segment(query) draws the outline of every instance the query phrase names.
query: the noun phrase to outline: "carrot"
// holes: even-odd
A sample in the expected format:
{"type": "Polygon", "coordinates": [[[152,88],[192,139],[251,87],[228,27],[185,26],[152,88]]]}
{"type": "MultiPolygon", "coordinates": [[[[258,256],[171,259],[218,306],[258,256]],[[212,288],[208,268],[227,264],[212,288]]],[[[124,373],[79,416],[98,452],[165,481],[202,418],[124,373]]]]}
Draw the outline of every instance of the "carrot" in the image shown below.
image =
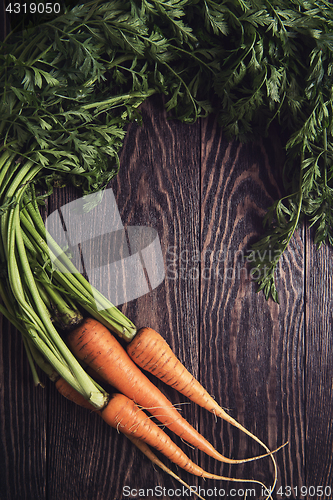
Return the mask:
{"type": "MultiPolygon", "coordinates": [[[[162,462],[158,458],[152,451],[147,444],[136,437],[132,436],[125,436],[155,465],[156,465],[169,475],[173,477],[191,491],[197,496],[201,499],[204,500],[201,496],[194,491],[191,487],[177,475],[172,471],[162,462]]],[[[56,388],[60,394],[76,404],[100,415],[102,414],[68,383],[62,377],[58,377],[55,383],[56,388]]]]}
{"type": "Polygon", "coordinates": [[[151,328],[146,327],[139,330],[135,337],[127,346],[127,352],[131,359],[141,368],[149,372],[164,382],[172,387],[195,403],[236,427],[248,435],[260,444],[268,451],[267,446],[256,436],[249,431],[233,418],[225,412],[207,391],[184,366],[176,356],[164,338],[157,332],[151,328]]]}
{"type": "Polygon", "coordinates": [[[259,481],[253,480],[246,480],[227,477],[217,475],[207,472],[190,460],[186,454],[174,443],[168,435],[129,398],[121,393],[112,395],[109,403],[101,412],[102,417],[106,423],[128,436],[133,436],[143,441],[147,444],[155,448],[174,463],[188,472],[194,475],[209,479],[225,480],[229,481],[246,482],[248,481],[263,485],[259,481]]]}
{"type": "Polygon", "coordinates": [[[106,327],[93,318],[86,318],[79,327],[68,334],[67,342],[74,355],[96,371],[110,384],[137,404],[146,409],[173,432],[192,445],[219,461],[232,464],[237,464],[261,458],[268,455],[238,460],[228,458],[222,455],[196,430],[184,419],[172,404],[142,372],[130,358],[122,346],[106,327]]]}
{"type": "MultiPolygon", "coordinates": [[[[148,444],[154,447],[174,463],[188,472],[194,475],[209,479],[232,481],[237,482],[249,482],[258,484],[266,489],[265,485],[259,481],[255,480],[233,478],[221,476],[209,473],[190,460],[184,452],[172,441],[170,437],[145,414],[133,401],[122,394],[112,394],[109,402],[103,409],[98,411],[80,394],[63,379],[60,377],[56,382],[56,387],[60,394],[77,404],[98,413],[107,424],[121,432],[136,446],[155,464],[183,484],[194,493],[196,492],[175,474],[159,460],[149,447],[148,444]]],[[[201,499],[200,495],[196,495],[201,499]]]]}
{"type": "MultiPolygon", "coordinates": [[[[248,430],[236,420],[226,413],[207,391],[193,376],[184,366],[176,356],[164,338],[157,332],[151,328],[145,327],[138,331],[134,338],[127,346],[127,352],[132,360],[141,368],[149,372],[172,387],[195,403],[231,424],[252,438],[262,446],[269,453],[269,448],[255,435],[248,430]]],[[[277,464],[272,454],[271,457],[273,462],[275,478],[272,490],[275,488],[277,476],[277,464]]]]}

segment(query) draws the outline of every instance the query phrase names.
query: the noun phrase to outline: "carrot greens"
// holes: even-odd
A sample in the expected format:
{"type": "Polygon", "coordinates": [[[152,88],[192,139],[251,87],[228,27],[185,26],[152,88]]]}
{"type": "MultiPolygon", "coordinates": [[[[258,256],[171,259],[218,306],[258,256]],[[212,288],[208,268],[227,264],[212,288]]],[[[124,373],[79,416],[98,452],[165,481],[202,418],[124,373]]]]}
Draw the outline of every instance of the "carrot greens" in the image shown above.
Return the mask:
{"type": "MultiPolygon", "coordinates": [[[[305,216],[315,228],[315,241],[319,245],[325,242],[332,244],[332,145],[333,11],[331,3],[324,0],[246,0],[238,1],[166,0],[92,1],[75,4],[69,0],[62,2],[59,16],[43,14],[20,16],[12,14],[13,29],[0,48],[0,112],[1,164],[9,166],[22,159],[40,167],[32,181],[52,192],[52,186],[73,183],[87,193],[102,189],[119,169],[118,151],[122,145],[127,124],[135,119],[140,121],[139,105],[151,95],[159,92],[165,95],[165,105],[171,116],[190,123],[215,111],[226,134],[232,138],[247,140],[267,132],[272,122],[278,122],[285,142],[286,160],[282,176],[286,193],[269,208],[265,221],[267,234],[253,246],[249,260],[255,270],[260,290],[278,300],[275,282],[275,270],[292,236],[305,216]]],[[[11,205],[12,200],[2,198],[2,210],[11,205]]]]}

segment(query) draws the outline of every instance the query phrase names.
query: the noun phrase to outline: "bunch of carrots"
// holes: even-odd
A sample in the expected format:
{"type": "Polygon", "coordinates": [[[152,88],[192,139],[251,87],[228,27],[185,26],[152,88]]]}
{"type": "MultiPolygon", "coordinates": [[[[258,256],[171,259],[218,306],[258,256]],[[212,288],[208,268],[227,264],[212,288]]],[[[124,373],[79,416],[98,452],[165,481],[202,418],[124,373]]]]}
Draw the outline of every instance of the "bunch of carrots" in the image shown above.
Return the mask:
{"type": "Polygon", "coordinates": [[[36,384],[40,383],[36,364],[54,381],[58,391],[77,404],[96,412],[112,427],[126,436],[155,464],[180,481],[186,484],[156,457],[149,446],[156,449],[175,464],[194,475],[212,479],[256,483],[266,488],[261,482],[253,479],[239,479],[211,474],[192,462],[161,427],[165,427],[193,446],[219,461],[230,464],[238,464],[269,456],[274,463],[274,483],[265,497],[270,498],[276,484],[277,468],[273,452],[259,439],[226,413],[180,362],[162,337],[151,328],[136,329],[135,325],[85,280],[47,232],[38,207],[38,202],[33,185],[23,181],[33,174],[34,170],[28,164],[26,170],[18,167],[14,158],[10,157],[2,163],[2,191],[4,198],[16,190],[15,203],[1,215],[2,240],[1,251],[2,265],[7,264],[7,273],[0,283],[1,304],[0,312],[7,317],[22,334],[25,347],[36,384]],[[175,407],[144,374],[143,370],[148,371],[197,404],[233,425],[257,441],[266,450],[263,455],[237,460],[223,456],[197,431],[183,418],[175,407]],[[101,379],[111,385],[115,392],[109,395],[100,384],[101,379]],[[150,417],[155,417],[158,424],[150,417]]]}
{"type": "Polygon", "coordinates": [[[161,462],[151,450],[150,445],[174,463],[193,475],[219,480],[254,482],[266,488],[261,482],[251,479],[239,479],[211,474],[192,462],[162,429],[161,424],[193,446],[219,461],[230,464],[238,464],[269,456],[274,463],[274,482],[267,495],[269,499],[276,484],[277,468],[273,452],[260,440],[227,414],[178,360],[163,338],[151,328],[144,328],[137,332],[135,325],[115,307],[78,272],[69,258],[47,232],[39,210],[39,201],[31,181],[40,168],[28,161],[24,163],[9,151],[4,151],[0,161],[0,195],[3,205],[8,204],[0,219],[1,236],[0,255],[2,267],[6,272],[0,282],[0,312],[10,320],[22,334],[24,343],[36,385],[40,383],[36,364],[54,381],[59,392],[76,403],[99,413],[104,421],[128,437],[152,462],[177,479],[184,482],[161,462]],[[183,418],[174,406],[144,374],[142,369],[151,373],[180,392],[192,401],[233,425],[257,441],[265,450],[264,455],[236,460],[223,456],[197,431],[183,418]],[[109,395],[99,383],[101,377],[114,388],[115,393],[109,395]],[[121,339],[128,344],[126,350],[121,343],[121,339]],[[160,424],[156,424],[151,416],[156,418],[160,424]]]}
{"type": "MultiPolygon", "coordinates": [[[[102,409],[98,412],[105,422],[124,434],[155,464],[182,482],[179,477],[174,475],[151,451],[149,446],[153,447],[174,463],[191,474],[209,479],[256,483],[267,489],[260,481],[220,476],[207,472],[193,462],[172,440],[143,410],[147,411],[166,427],[191,445],[219,461],[230,464],[238,464],[270,456],[274,462],[275,476],[273,487],[268,490],[267,498],[270,498],[276,484],[276,463],[272,452],[259,439],[226,413],[193,376],[188,371],[175,355],[165,340],[154,330],[147,327],[140,329],[131,342],[124,348],[107,328],[95,319],[86,317],[81,324],[67,335],[67,342],[71,350],[79,360],[85,363],[89,372],[94,378],[106,381],[118,391],[110,396],[102,409]],[[266,454],[245,459],[231,459],[222,455],[180,415],[178,411],[166,397],[144,374],[139,368],[146,370],[178,391],[197,404],[233,425],[253,438],[265,448],[266,454]]],[[[57,389],[61,394],[79,405],[94,411],[96,409],[61,377],[57,377],[55,383],[57,389]]]]}

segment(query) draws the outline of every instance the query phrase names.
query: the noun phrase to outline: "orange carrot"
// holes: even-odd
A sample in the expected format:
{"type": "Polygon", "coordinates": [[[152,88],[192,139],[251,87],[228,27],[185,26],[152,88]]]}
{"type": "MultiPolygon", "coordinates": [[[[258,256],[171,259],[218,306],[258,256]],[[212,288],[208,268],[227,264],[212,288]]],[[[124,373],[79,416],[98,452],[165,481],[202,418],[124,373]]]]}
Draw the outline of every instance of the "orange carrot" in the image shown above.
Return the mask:
{"type": "MultiPolygon", "coordinates": [[[[152,451],[147,444],[136,437],[132,436],[126,436],[151,462],[161,468],[166,473],[174,478],[192,492],[199,498],[202,500],[204,500],[196,491],[192,490],[190,486],[171,470],[162,462],[158,458],[152,451]]],[[[90,403],[67,382],[63,378],[58,376],[55,385],[58,391],[61,395],[65,397],[79,406],[86,408],[92,411],[101,415],[101,412],[95,409],[95,407],[90,403]]]]}
{"type": "Polygon", "coordinates": [[[225,412],[207,391],[184,366],[176,356],[164,338],[157,332],[151,328],[146,327],[139,330],[132,341],[127,345],[127,352],[131,359],[141,368],[149,372],[172,387],[195,403],[216,415],[241,430],[255,440],[269,452],[267,446],[258,438],[225,412]]]}
{"type": "MultiPolygon", "coordinates": [[[[174,477],[187,487],[191,488],[162,463],[154,454],[147,445],[151,445],[174,463],[188,472],[194,475],[209,479],[222,480],[238,482],[249,482],[258,484],[265,488],[264,484],[256,480],[232,478],[212,474],[206,471],[190,460],[187,456],[158,425],[153,422],[133,401],[122,394],[112,394],[108,403],[103,409],[97,412],[107,424],[121,432],[133,442],[152,462],[160,467],[166,472],[174,477]]],[[[96,412],[96,409],[88,402],[73,388],[63,379],[59,378],[56,383],[57,390],[68,399],[79,405],[96,412]]]]}
{"type": "MultiPolygon", "coordinates": [[[[112,395],[109,403],[101,412],[102,419],[111,426],[128,436],[132,436],[138,438],[159,451],[177,465],[193,475],[199,476],[204,478],[243,482],[243,479],[230,478],[209,473],[190,460],[187,456],[171,439],[166,433],[131,400],[127,396],[118,393],[112,395]]],[[[262,484],[255,480],[244,480],[257,483],[262,484]]]]}
{"type": "Polygon", "coordinates": [[[59,393],[66,398],[70,400],[76,404],[92,411],[97,412],[96,408],[92,405],[78,392],[66,381],[61,376],[56,380],[55,385],[59,393]]]}
{"type": "Polygon", "coordinates": [[[83,323],[68,335],[67,340],[69,346],[76,357],[83,361],[92,368],[114,387],[143,408],[147,410],[172,431],[190,444],[216,459],[222,462],[233,464],[242,463],[264,457],[265,455],[240,460],[232,459],[223,456],[197,431],[182,417],[172,404],[142,372],[129,357],[125,350],[107,328],[93,318],[86,318],[83,323]]]}
{"type": "MultiPolygon", "coordinates": [[[[248,435],[261,445],[269,453],[269,449],[261,440],[223,410],[207,391],[193,376],[184,366],[176,356],[164,338],[157,332],[151,328],[145,327],[138,331],[134,338],[127,346],[127,352],[132,360],[141,368],[149,372],[184,395],[192,401],[226,421],[248,435]]],[[[274,482],[271,491],[275,489],[277,478],[277,465],[274,456],[271,454],[274,470],[274,482]]]]}

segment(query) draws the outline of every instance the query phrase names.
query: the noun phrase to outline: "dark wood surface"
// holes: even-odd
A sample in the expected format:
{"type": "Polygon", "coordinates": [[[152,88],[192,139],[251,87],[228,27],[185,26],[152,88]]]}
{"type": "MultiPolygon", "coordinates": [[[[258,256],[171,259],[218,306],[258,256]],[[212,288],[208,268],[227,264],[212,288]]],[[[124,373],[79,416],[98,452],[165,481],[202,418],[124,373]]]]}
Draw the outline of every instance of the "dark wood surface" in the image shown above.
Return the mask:
{"type": "MultiPolygon", "coordinates": [[[[274,499],[303,498],[332,499],[333,494],[320,494],[320,489],[301,496],[301,487],[332,487],[332,313],[332,250],[324,247],[318,251],[314,246],[311,231],[304,227],[297,232],[279,266],[277,283],[280,302],[266,301],[251,278],[246,260],[250,246],[262,233],[262,218],[267,208],[281,193],[279,172],[283,164],[283,151],[277,130],[269,138],[246,144],[228,142],[213,116],[188,126],[167,118],[159,98],[153,98],[142,107],[143,125],[130,124],[120,159],[122,169],[111,184],[125,226],[149,226],[157,230],[162,246],[166,275],[164,282],[148,294],[119,307],[138,327],[149,325],[161,333],[187,367],[231,414],[273,449],[288,441],[289,445],[277,453],[278,481],[274,499]]],[[[98,416],[78,407],[58,395],[54,387],[44,378],[45,388],[34,387],[19,334],[2,319],[0,342],[0,500],[121,500],[127,498],[176,498],[177,482],[153,466],[124,437],[108,427],[98,416]],[[124,486],[138,490],[137,495],[126,496],[124,486]],[[146,489],[165,488],[163,496],[146,489]]],[[[240,458],[262,453],[260,446],[242,433],[192,404],[183,404],[181,413],[225,455],[240,458]]],[[[174,439],[192,459],[211,472],[239,478],[254,478],[271,485],[273,470],[269,458],[239,466],[222,465],[174,439]]],[[[210,481],[194,478],[179,470],[179,475],[189,484],[206,490],[206,498],[223,498],[222,488],[232,498],[244,498],[239,489],[252,488],[251,484],[210,481]]],[[[78,196],[73,189],[55,192],[48,202],[48,213],[78,196]]],[[[186,399],[156,382],[175,404],[186,399]]]]}

